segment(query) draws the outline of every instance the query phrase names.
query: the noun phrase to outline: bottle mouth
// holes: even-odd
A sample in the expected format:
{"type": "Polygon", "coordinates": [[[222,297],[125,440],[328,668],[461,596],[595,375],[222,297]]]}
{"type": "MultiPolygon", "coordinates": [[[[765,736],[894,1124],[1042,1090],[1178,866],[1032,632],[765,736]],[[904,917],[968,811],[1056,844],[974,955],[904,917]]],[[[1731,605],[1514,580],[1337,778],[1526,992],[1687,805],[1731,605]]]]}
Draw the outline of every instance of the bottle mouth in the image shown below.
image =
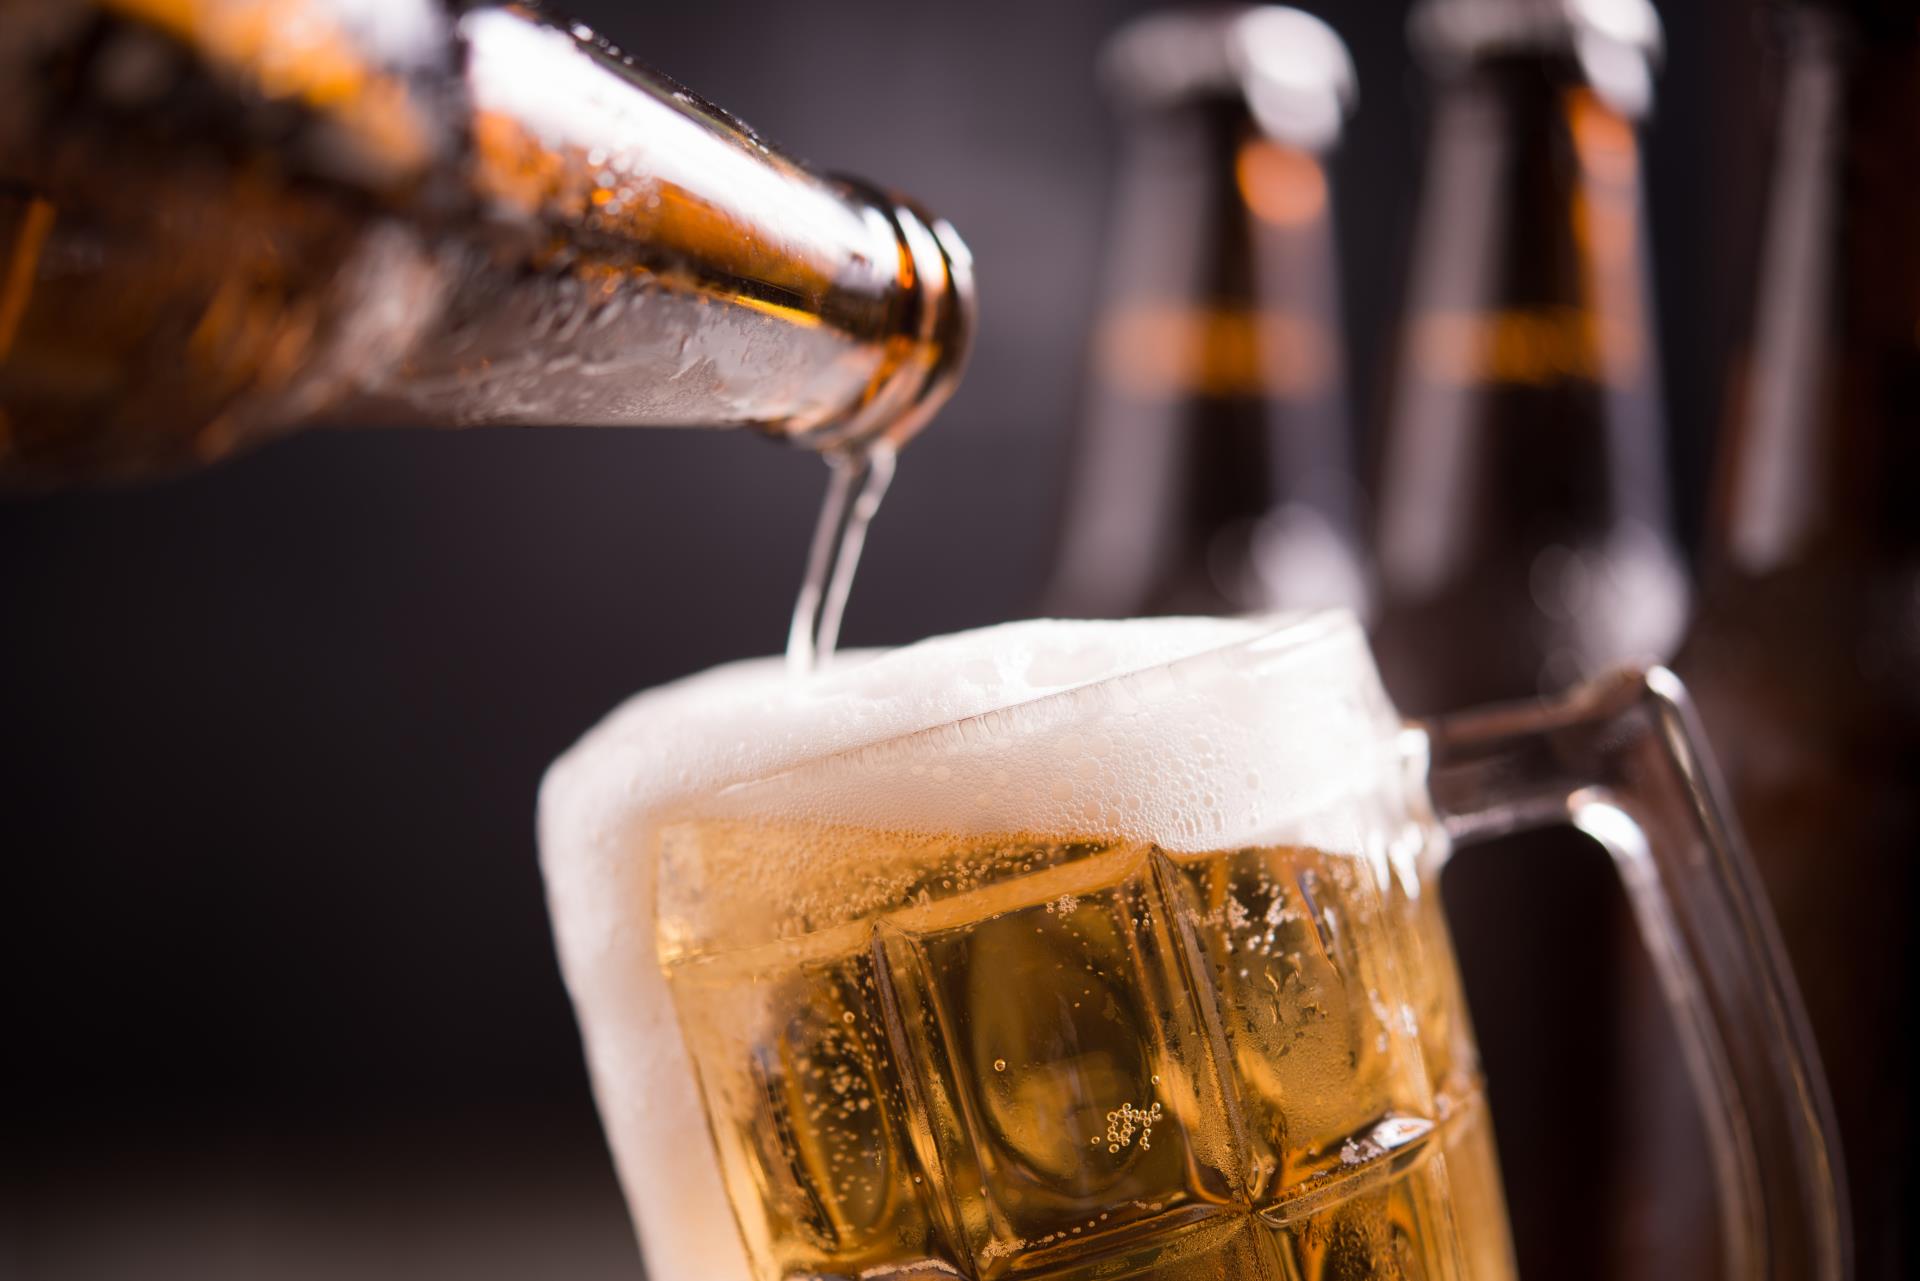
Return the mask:
{"type": "Polygon", "coordinates": [[[819,452],[861,450],[882,443],[898,447],[917,434],[954,393],[970,354],[976,322],[976,300],[971,253],[952,225],[895,196],[859,192],[891,221],[900,257],[900,284],[884,362],[855,412],[793,437],[796,443],[819,452]]]}
{"type": "Polygon", "coordinates": [[[1100,71],[1110,91],[1124,106],[1165,108],[1221,96],[1243,99],[1262,129],[1271,136],[1309,150],[1324,151],[1336,143],[1357,100],[1358,86],[1352,59],[1340,36],[1322,20],[1300,10],[1272,3],[1223,8],[1152,13],[1120,27],[1102,49],[1100,71]]]}
{"type": "Polygon", "coordinates": [[[1633,120],[1646,116],[1652,106],[1652,79],[1664,53],[1664,30],[1651,0],[1420,0],[1407,19],[1410,42],[1432,72],[1445,77],[1484,57],[1506,54],[1562,54],[1572,58],[1595,91],[1612,106],[1633,120]]]}
{"type": "Polygon", "coordinates": [[[1664,37],[1658,14],[1649,0],[1423,0],[1414,9],[1408,20],[1416,46],[1430,56],[1459,57],[1503,49],[1569,48],[1584,38],[1602,38],[1656,60],[1662,53],[1664,37]]]}

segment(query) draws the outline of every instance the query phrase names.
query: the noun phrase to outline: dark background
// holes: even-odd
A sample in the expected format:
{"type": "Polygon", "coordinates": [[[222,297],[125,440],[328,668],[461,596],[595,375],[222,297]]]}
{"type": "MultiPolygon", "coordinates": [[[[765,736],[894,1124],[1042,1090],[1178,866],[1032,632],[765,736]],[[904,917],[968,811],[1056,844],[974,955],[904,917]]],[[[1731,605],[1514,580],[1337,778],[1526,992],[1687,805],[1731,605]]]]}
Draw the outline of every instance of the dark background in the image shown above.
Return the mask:
{"type": "MultiPolygon", "coordinates": [[[[207,472],[151,488],[0,500],[0,835],[9,1088],[0,1148],[0,1272],[31,1277],[633,1277],[640,1271],[594,1117],[545,922],[532,838],[533,793],[546,762],[627,693],[715,662],[778,648],[824,476],[817,461],[753,439],[688,432],[472,431],[463,435],[319,431],[207,472]]],[[[888,643],[1033,612],[1044,572],[1100,260],[1114,131],[1092,77],[1097,42],[1140,4],[1093,0],[905,6],[874,0],[627,5],[581,0],[579,15],[816,164],[897,185],[953,219],[976,253],[984,320],[970,375],[948,413],[909,451],[868,553],[846,631],[850,643],[888,643]]],[[[1695,529],[1727,353],[1745,307],[1770,103],[1756,17],[1745,0],[1667,5],[1668,59],[1647,141],[1651,219],[1682,529],[1695,529]]],[[[1424,100],[1397,3],[1314,4],[1351,42],[1362,102],[1335,167],[1357,405],[1373,423],[1418,189],[1424,100]]]]}

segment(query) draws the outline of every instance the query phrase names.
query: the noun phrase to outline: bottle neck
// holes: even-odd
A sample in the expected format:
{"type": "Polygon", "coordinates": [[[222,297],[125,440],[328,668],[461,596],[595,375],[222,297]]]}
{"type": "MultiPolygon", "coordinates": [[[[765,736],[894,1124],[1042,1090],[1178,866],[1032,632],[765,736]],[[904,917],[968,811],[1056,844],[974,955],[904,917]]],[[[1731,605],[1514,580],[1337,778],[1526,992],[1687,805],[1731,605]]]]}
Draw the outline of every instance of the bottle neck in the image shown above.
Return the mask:
{"type": "Polygon", "coordinates": [[[1231,400],[1344,405],[1343,375],[1337,339],[1338,306],[1328,174],[1319,155],[1266,137],[1238,104],[1208,102],[1160,115],[1135,127],[1124,157],[1109,255],[1111,288],[1098,337],[1096,376],[1138,401],[1231,400]]]}
{"type": "Polygon", "coordinates": [[[1084,427],[1069,506],[1062,578],[1075,585],[1106,581],[1080,604],[1091,612],[1253,609],[1295,604],[1361,605],[1348,412],[1329,178],[1320,154],[1267,136],[1239,100],[1216,98],[1166,108],[1133,122],[1122,160],[1108,252],[1110,292],[1096,321],[1084,427]],[[1308,542],[1322,570],[1308,570],[1296,552],[1308,542]]]}
{"type": "Polygon", "coordinates": [[[1382,556],[1390,590],[1427,595],[1495,558],[1533,555],[1550,544],[1595,546],[1629,523],[1663,542],[1670,540],[1659,373],[1644,240],[1638,144],[1633,124],[1583,83],[1569,62],[1509,55],[1484,60],[1445,89],[1437,111],[1394,395],[1384,448],[1382,556]]]}
{"type": "Polygon", "coordinates": [[[1755,320],[1744,370],[1739,371],[1710,527],[1708,558],[1712,575],[1762,576],[1811,561],[1837,560],[1857,567],[1880,561],[1910,562],[1920,550],[1920,520],[1908,490],[1920,463],[1920,444],[1908,428],[1920,413],[1920,176],[1912,160],[1920,151],[1920,38],[1852,40],[1831,16],[1810,10],[1798,16],[1789,46],[1755,320]]]}

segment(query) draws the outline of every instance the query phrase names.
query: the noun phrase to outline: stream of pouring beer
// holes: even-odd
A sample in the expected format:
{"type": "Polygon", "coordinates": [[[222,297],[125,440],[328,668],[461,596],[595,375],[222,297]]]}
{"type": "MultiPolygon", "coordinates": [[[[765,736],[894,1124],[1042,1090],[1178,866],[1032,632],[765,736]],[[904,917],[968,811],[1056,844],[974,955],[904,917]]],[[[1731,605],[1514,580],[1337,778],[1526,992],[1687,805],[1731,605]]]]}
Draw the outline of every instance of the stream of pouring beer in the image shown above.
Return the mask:
{"type": "Polygon", "coordinates": [[[802,675],[825,667],[834,652],[847,598],[869,525],[894,475],[896,456],[894,445],[884,442],[828,455],[830,481],[809,551],[805,576],[793,613],[785,657],[790,675],[802,675]]]}

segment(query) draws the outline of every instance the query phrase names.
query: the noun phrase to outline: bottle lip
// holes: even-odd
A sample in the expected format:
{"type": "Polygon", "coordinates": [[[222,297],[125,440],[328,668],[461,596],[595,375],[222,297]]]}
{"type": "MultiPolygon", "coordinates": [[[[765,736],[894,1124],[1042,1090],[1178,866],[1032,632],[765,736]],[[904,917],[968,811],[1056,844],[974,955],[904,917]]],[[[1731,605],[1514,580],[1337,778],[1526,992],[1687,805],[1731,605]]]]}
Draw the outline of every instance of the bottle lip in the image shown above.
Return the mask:
{"type": "Polygon", "coordinates": [[[1408,17],[1413,44],[1422,54],[1444,60],[1502,50],[1559,50],[1571,48],[1582,38],[1598,37],[1657,60],[1664,51],[1664,30],[1652,0],[1420,0],[1408,17]]]}
{"type": "Polygon", "coordinates": [[[1651,0],[1421,0],[1408,16],[1409,43],[1436,76],[1454,75],[1479,58],[1501,54],[1562,54],[1572,56],[1595,91],[1623,114],[1636,118],[1646,115],[1652,104],[1652,75],[1664,54],[1664,29],[1651,0]]]}
{"type": "Polygon", "coordinates": [[[907,271],[897,335],[907,340],[908,353],[870,385],[860,408],[850,416],[793,438],[797,444],[822,452],[866,448],[881,442],[898,447],[918,433],[955,392],[971,353],[977,313],[971,252],[949,221],[929,215],[915,203],[890,195],[877,193],[854,180],[841,179],[843,185],[889,217],[907,271]]]}
{"type": "Polygon", "coordinates": [[[1213,9],[1153,13],[1128,23],[1107,40],[1100,57],[1101,77],[1118,100],[1133,105],[1165,107],[1208,97],[1241,96],[1263,131],[1280,140],[1318,151],[1334,145],[1357,102],[1359,82],[1346,43],[1325,21],[1303,11],[1280,5],[1253,5],[1213,9]]]}

